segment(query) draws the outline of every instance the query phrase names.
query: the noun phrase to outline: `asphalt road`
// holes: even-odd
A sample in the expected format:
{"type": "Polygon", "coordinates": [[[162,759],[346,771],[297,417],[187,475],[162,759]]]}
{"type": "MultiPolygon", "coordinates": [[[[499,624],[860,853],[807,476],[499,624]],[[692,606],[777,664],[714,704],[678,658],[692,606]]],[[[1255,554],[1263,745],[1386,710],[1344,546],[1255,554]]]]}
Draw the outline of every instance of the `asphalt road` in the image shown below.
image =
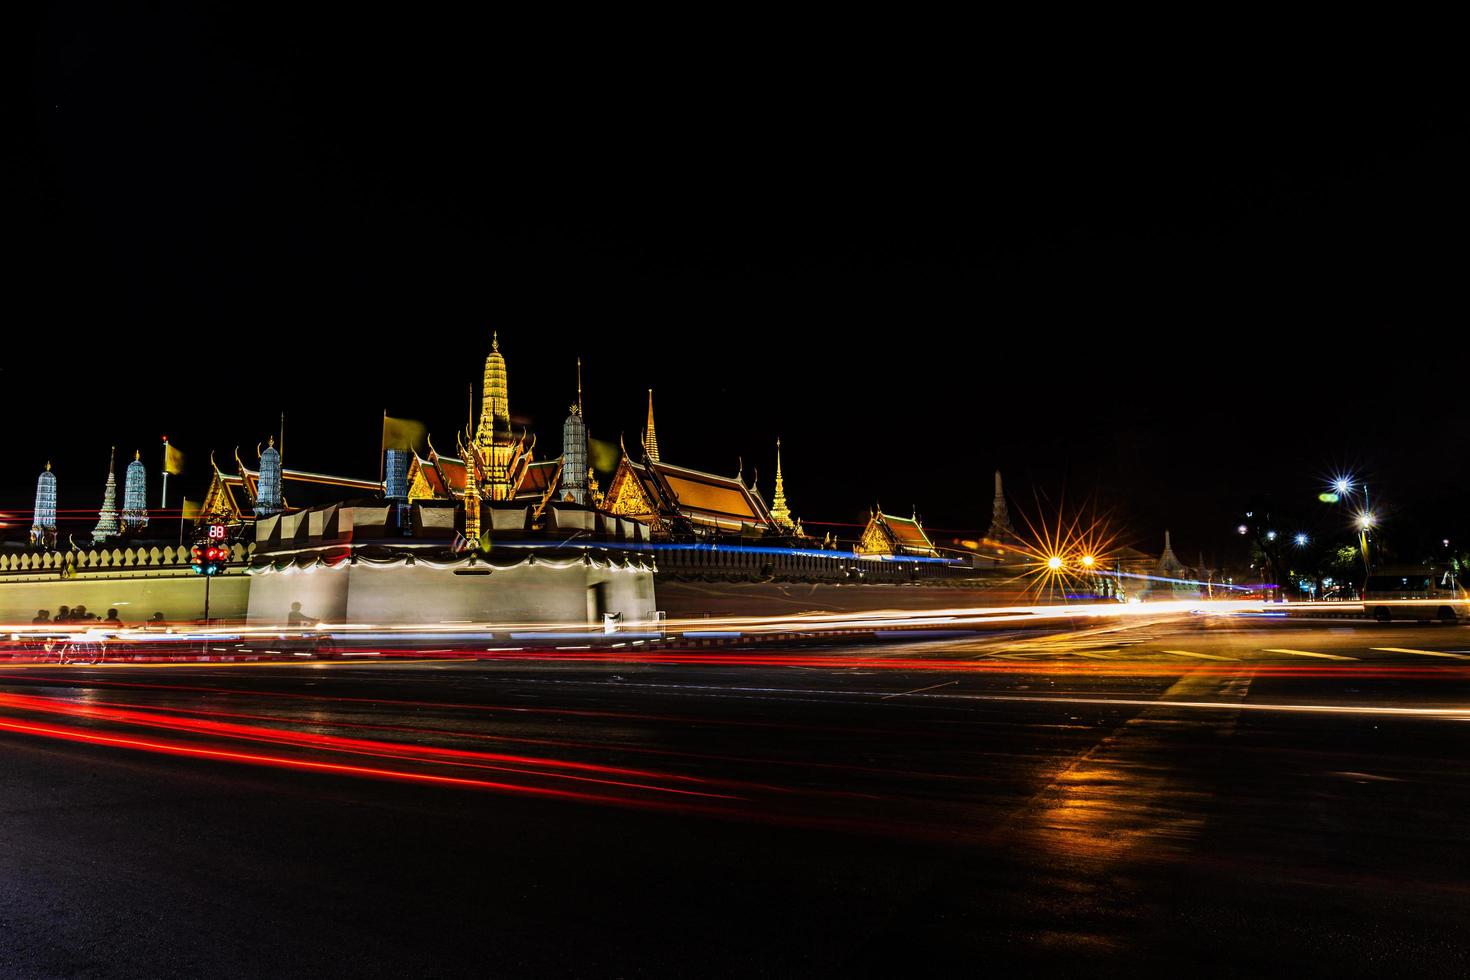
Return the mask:
{"type": "Polygon", "coordinates": [[[0,973],[19,976],[519,976],[1135,974],[1187,970],[1192,974],[1466,975],[1470,970],[1465,832],[1470,807],[1470,626],[1194,618],[1051,633],[1001,633],[839,649],[695,651],[682,662],[493,661],[461,663],[0,668],[0,973]]]}

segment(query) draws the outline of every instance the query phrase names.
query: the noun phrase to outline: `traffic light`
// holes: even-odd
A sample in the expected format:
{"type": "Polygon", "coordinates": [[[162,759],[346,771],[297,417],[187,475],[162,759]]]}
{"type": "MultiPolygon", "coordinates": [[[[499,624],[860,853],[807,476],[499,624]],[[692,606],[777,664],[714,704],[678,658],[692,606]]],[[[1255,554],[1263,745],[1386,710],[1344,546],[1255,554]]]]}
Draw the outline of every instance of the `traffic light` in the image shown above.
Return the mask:
{"type": "Polygon", "coordinates": [[[191,547],[191,566],[194,573],[211,576],[221,574],[225,564],[229,560],[230,554],[228,547],[224,545],[211,542],[207,542],[191,547]]]}

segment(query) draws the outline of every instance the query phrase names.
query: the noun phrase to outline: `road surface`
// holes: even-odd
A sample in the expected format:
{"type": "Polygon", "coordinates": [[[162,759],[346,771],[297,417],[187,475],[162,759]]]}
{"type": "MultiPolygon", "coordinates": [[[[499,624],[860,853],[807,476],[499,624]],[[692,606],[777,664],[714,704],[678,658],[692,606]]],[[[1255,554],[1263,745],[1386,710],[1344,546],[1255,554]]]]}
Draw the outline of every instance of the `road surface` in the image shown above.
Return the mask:
{"type": "Polygon", "coordinates": [[[1470,803],[1470,627],[1182,617],[1054,631],[1006,632],[849,647],[694,651],[659,663],[539,658],[456,663],[0,667],[0,974],[31,976],[917,975],[1027,971],[1465,975],[1470,969],[1470,898],[1463,844],[1470,803]]]}

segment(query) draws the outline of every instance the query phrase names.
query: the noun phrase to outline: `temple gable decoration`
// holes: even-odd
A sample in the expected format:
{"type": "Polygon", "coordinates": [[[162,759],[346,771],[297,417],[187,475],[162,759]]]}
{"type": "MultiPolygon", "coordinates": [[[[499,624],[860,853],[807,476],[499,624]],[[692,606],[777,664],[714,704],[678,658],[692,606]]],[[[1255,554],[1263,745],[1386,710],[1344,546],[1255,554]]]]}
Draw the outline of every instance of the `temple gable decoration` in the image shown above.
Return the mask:
{"type": "Polygon", "coordinates": [[[884,513],[876,508],[870,512],[870,520],[865,528],[855,549],[856,553],[862,555],[906,557],[938,557],[938,552],[924,531],[916,514],[913,518],[904,518],[884,513]]]}

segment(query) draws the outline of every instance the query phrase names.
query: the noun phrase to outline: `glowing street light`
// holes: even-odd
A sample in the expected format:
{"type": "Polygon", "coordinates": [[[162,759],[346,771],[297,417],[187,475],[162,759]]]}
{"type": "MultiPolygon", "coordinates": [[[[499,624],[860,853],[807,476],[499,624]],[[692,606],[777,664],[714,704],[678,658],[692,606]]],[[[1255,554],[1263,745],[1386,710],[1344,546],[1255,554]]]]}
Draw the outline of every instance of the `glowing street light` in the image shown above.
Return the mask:
{"type": "Polygon", "coordinates": [[[1246,535],[1248,532],[1248,526],[1245,524],[1240,524],[1237,528],[1238,533],[1241,535],[1246,535]]]}
{"type": "Polygon", "coordinates": [[[1364,513],[1358,516],[1357,522],[1360,528],[1365,530],[1374,526],[1376,520],[1373,514],[1369,513],[1364,513]]]}
{"type": "Polygon", "coordinates": [[[1046,564],[1049,569],[1053,571],[1057,571],[1061,569],[1064,563],[1062,557],[1054,555],[1048,558],[1046,564]]]}
{"type": "Polygon", "coordinates": [[[1304,547],[1308,542],[1308,536],[1304,533],[1299,532],[1294,536],[1293,541],[1297,547],[1304,547]]]}
{"type": "Polygon", "coordinates": [[[1093,567],[1095,563],[1095,559],[1093,555],[1089,554],[1085,554],[1081,557],[1080,562],[1084,567],[1089,568],[1093,567]]]}
{"type": "Polygon", "coordinates": [[[1266,540],[1271,541],[1276,540],[1277,536],[1277,532],[1272,530],[1267,532],[1266,536],[1266,540]]]}
{"type": "Polygon", "coordinates": [[[1336,478],[1332,485],[1334,491],[1341,495],[1345,495],[1350,494],[1354,488],[1351,478],[1343,477],[1336,478]]]}

